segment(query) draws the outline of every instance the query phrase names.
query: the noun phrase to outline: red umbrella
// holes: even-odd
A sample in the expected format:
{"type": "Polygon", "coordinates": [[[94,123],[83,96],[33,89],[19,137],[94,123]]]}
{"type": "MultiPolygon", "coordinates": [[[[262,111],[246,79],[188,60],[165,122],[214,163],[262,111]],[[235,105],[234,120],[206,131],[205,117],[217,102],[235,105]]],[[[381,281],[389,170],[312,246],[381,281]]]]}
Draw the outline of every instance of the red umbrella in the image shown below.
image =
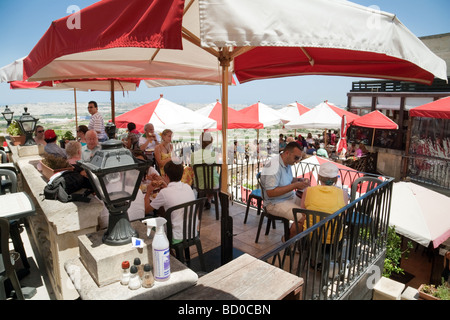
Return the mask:
{"type": "Polygon", "coordinates": [[[373,128],[372,147],[374,142],[375,130],[378,129],[389,129],[393,130],[398,129],[398,125],[392,120],[379,111],[375,110],[350,122],[349,125],[362,127],[373,128]]]}
{"type": "MultiPolygon", "coordinates": [[[[228,110],[228,129],[260,129],[264,128],[263,123],[255,120],[244,117],[237,111],[229,107],[228,110]]],[[[213,103],[203,108],[196,111],[198,113],[208,117],[217,121],[217,129],[208,129],[208,131],[218,130],[222,130],[222,104],[218,101],[215,103],[213,103]]]]}
{"type": "Polygon", "coordinates": [[[337,152],[339,155],[342,151],[345,154],[347,150],[347,140],[346,136],[347,130],[347,119],[346,115],[343,115],[342,118],[340,133],[340,138],[338,143],[337,152]]]}
{"type": "Polygon", "coordinates": [[[409,113],[411,117],[424,117],[433,118],[446,119],[450,119],[450,96],[448,97],[442,98],[432,102],[410,109],[409,113]]]}

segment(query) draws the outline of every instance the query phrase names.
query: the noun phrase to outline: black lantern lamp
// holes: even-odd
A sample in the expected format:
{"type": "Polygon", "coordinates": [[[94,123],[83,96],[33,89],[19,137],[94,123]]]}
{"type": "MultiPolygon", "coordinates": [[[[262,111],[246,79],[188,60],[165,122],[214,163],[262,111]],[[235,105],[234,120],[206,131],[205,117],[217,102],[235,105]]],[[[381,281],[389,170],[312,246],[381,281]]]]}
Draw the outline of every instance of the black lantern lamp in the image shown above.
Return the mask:
{"type": "Polygon", "coordinates": [[[33,133],[35,130],[37,122],[40,119],[37,119],[30,115],[31,114],[27,112],[28,107],[25,107],[24,110],[25,111],[22,115],[19,120],[17,120],[18,123],[22,132],[26,134],[26,140],[23,146],[27,146],[36,145],[36,143],[33,138],[33,133]]]}
{"type": "Polygon", "coordinates": [[[110,122],[108,122],[105,127],[105,131],[109,139],[115,139],[116,131],[116,125],[114,123],[110,122]]]}
{"type": "Polygon", "coordinates": [[[122,141],[111,139],[101,144],[101,150],[96,152],[90,162],[79,162],[86,172],[97,196],[104,202],[110,214],[108,228],[103,237],[103,243],[114,246],[122,245],[130,243],[133,237],[138,237],[137,231],[132,228],[129,220],[127,211],[130,206],[131,202],[135,200],[140,184],[149,166],[148,162],[135,158],[128,149],[123,147],[122,141]]]}
{"type": "Polygon", "coordinates": [[[7,127],[9,127],[13,118],[13,114],[14,112],[9,109],[7,105],[6,106],[6,107],[4,111],[3,113],[2,111],[2,114],[4,118],[7,122],[7,127]]]}

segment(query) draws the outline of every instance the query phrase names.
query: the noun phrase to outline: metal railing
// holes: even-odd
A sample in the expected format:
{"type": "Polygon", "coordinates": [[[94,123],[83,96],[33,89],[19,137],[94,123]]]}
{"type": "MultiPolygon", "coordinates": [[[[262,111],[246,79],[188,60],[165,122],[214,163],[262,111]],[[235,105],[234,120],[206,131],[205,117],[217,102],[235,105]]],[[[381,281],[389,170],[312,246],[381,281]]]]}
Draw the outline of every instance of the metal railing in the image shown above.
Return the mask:
{"type": "Polygon", "coordinates": [[[403,156],[402,161],[406,162],[406,177],[413,181],[414,181],[449,190],[450,188],[450,160],[446,159],[429,156],[412,155],[408,156],[403,156]]]}
{"type": "Polygon", "coordinates": [[[261,257],[260,259],[298,276],[303,278],[304,282],[302,298],[308,300],[321,300],[338,299],[348,292],[352,286],[381,256],[385,250],[392,192],[393,178],[387,178],[384,182],[318,223],[291,238],[282,245],[261,257]]]}

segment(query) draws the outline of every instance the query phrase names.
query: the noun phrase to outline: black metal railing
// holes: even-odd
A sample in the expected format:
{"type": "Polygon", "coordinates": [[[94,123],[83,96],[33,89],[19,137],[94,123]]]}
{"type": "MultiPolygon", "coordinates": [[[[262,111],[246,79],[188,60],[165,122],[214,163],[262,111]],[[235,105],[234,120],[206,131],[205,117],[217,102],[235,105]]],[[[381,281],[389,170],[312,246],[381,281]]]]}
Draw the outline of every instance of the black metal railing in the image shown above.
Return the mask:
{"type": "Polygon", "coordinates": [[[384,182],[318,223],[291,238],[282,245],[261,257],[260,259],[303,278],[304,282],[302,298],[309,300],[319,300],[338,299],[348,292],[352,286],[381,256],[385,250],[391,201],[393,178],[387,178],[384,182]]]}
{"type": "Polygon", "coordinates": [[[433,85],[428,85],[417,83],[401,81],[386,80],[386,81],[381,80],[363,81],[352,82],[352,87],[351,92],[446,92],[450,91],[450,83],[448,83],[444,80],[440,79],[435,79],[432,84],[433,85]]]}
{"type": "Polygon", "coordinates": [[[449,190],[450,188],[450,160],[448,159],[438,158],[430,156],[412,155],[401,157],[404,165],[406,161],[406,172],[404,172],[405,177],[410,179],[410,180],[449,190]]]}

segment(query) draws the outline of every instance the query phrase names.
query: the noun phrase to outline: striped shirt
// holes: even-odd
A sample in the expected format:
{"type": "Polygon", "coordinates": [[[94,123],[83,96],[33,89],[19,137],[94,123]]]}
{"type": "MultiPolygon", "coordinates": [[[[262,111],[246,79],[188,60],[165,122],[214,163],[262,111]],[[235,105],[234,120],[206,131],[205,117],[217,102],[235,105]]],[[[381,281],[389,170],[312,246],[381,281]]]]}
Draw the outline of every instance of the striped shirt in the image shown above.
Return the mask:
{"type": "Polygon", "coordinates": [[[98,139],[101,140],[107,139],[108,137],[105,131],[104,121],[103,118],[99,112],[95,112],[97,113],[93,114],[90,120],[88,127],[89,130],[94,130],[96,131],[98,135],[98,139]]]}

